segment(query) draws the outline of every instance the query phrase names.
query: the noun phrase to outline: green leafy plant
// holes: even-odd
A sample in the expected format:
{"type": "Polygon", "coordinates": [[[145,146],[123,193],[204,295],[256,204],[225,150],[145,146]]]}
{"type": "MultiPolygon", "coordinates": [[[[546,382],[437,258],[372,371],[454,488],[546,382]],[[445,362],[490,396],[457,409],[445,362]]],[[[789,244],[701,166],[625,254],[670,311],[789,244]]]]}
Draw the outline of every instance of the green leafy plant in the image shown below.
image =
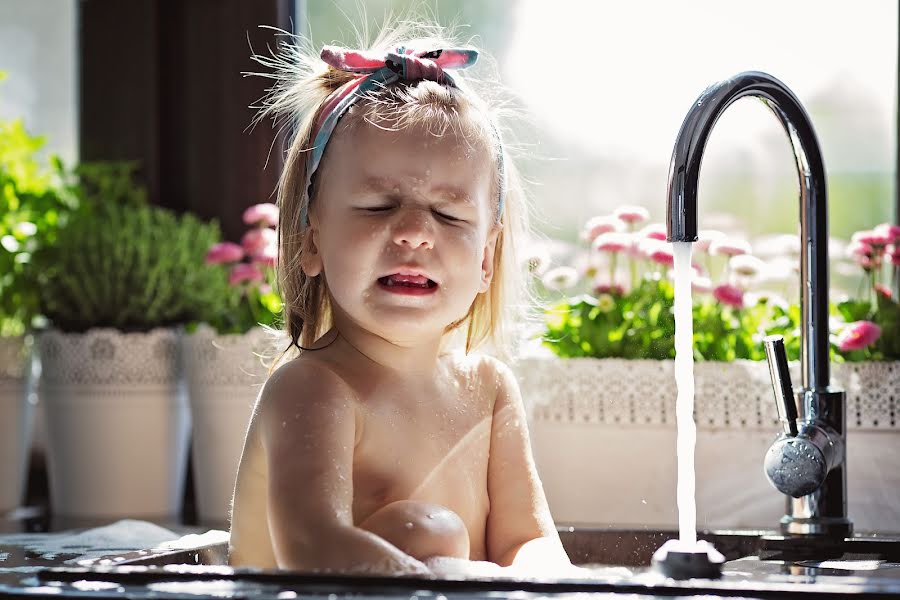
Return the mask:
{"type": "MultiPolygon", "coordinates": [[[[628,291],[608,290],[567,298],[551,306],[547,313],[544,344],[561,357],[584,357],[640,359],[674,359],[674,287],[672,282],[659,276],[646,275],[637,287],[628,291]]],[[[799,309],[764,299],[748,309],[738,309],[707,298],[693,304],[694,331],[694,357],[699,360],[731,361],[738,359],[761,360],[765,358],[762,337],[776,333],[784,336],[789,357],[796,359],[799,355],[799,309]]]]}
{"type": "Polygon", "coordinates": [[[45,142],[43,137],[30,135],[21,119],[0,120],[0,336],[23,335],[39,318],[38,272],[35,267],[42,253],[52,251],[56,241],[57,229],[65,223],[76,202],[65,182],[64,168],[58,158],[51,156],[46,163],[39,158],[45,142]]]}
{"type": "Polygon", "coordinates": [[[220,240],[221,234],[217,223],[204,223],[190,214],[178,215],[164,208],[148,204],[144,190],[134,182],[134,164],[99,163],[80,166],[74,190],[79,199],[79,205],[58,233],[54,252],[42,255],[40,262],[40,309],[52,326],[65,331],[82,332],[94,327],[111,327],[126,331],[145,331],[161,326],[190,323],[217,311],[228,289],[225,271],[203,265],[206,248],[220,240]]]}
{"type": "MultiPolygon", "coordinates": [[[[586,224],[582,238],[590,244],[580,270],[564,264],[548,270],[546,257],[530,261],[544,297],[549,299],[542,344],[561,357],[674,359],[674,285],[668,276],[675,260],[661,225],[654,224],[635,230],[648,217],[641,207],[623,207],[613,216],[595,217],[586,224]]],[[[763,337],[775,334],[783,335],[789,359],[796,360],[800,352],[800,308],[773,292],[747,292],[766,268],[765,262],[749,254],[750,245],[708,230],[694,246],[694,256],[706,266],[695,263],[692,268],[694,353],[697,360],[733,361],[737,359],[764,360],[763,337]],[[723,272],[717,284],[713,284],[710,273],[723,272]]],[[[862,298],[852,298],[831,305],[831,355],[837,361],[900,360],[900,306],[896,299],[900,277],[900,227],[884,224],[869,232],[857,233],[847,251],[863,269],[864,283],[860,290],[862,298]]]]}
{"type": "Polygon", "coordinates": [[[838,348],[848,360],[900,360],[900,304],[897,299],[900,294],[900,226],[884,223],[871,230],[855,232],[847,251],[863,272],[860,298],[843,301],[837,305],[836,311],[845,324],[834,341],[838,348]]]}

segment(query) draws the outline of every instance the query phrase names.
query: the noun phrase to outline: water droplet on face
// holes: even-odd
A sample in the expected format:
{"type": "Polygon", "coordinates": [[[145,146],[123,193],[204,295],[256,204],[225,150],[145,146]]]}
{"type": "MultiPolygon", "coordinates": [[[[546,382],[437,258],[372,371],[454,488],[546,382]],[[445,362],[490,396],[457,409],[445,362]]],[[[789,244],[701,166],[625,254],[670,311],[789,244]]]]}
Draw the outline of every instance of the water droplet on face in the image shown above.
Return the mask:
{"type": "Polygon", "coordinates": [[[404,524],[405,528],[410,530],[413,529],[414,525],[412,522],[407,522],[404,524]]]}

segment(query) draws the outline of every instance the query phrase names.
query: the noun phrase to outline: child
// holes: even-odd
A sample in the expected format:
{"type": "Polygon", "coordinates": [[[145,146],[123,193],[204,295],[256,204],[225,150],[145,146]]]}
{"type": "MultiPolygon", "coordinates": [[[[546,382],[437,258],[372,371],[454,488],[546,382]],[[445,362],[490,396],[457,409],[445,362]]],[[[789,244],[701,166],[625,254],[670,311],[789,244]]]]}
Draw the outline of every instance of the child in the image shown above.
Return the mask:
{"type": "Polygon", "coordinates": [[[285,326],[300,354],[274,371],[261,392],[246,437],[235,490],[231,528],[230,561],[233,566],[404,574],[445,573],[454,566],[512,567],[570,565],[557,534],[531,455],[522,400],[514,377],[500,361],[469,352],[483,342],[502,343],[503,306],[516,306],[511,283],[518,277],[514,243],[523,219],[522,194],[488,110],[457,72],[475,62],[477,51],[435,39],[385,40],[366,52],[327,47],[320,52],[328,70],[296,48],[261,63],[281,69],[265,112],[289,118],[296,129],[279,186],[279,281],[285,304],[285,326]],[[465,333],[466,353],[449,351],[454,333],[465,333]]]}

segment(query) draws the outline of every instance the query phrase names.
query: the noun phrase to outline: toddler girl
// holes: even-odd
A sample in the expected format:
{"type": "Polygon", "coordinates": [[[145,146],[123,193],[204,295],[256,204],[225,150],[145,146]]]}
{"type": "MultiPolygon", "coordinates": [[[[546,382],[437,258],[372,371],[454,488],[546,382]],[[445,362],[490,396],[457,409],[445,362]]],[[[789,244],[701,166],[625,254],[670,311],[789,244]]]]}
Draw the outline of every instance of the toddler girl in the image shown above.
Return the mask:
{"type": "Polygon", "coordinates": [[[403,40],[396,33],[365,52],[325,46],[319,62],[291,44],[264,65],[277,68],[277,81],[264,113],[289,118],[294,132],[279,186],[280,211],[278,277],[285,305],[284,324],[299,354],[273,372],[260,394],[248,431],[236,481],[231,528],[230,561],[235,566],[352,572],[439,573],[449,565],[489,566],[568,565],[534,466],[519,389],[508,368],[498,360],[471,352],[486,341],[502,349],[506,308],[517,308],[515,238],[522,234],[522,193],[487,107],[463,80],[460,71],[476,62],[477,51],[435,37],[403,40]],[[465,351],[453,351],[454,336],[464,339],[465,351]]]}

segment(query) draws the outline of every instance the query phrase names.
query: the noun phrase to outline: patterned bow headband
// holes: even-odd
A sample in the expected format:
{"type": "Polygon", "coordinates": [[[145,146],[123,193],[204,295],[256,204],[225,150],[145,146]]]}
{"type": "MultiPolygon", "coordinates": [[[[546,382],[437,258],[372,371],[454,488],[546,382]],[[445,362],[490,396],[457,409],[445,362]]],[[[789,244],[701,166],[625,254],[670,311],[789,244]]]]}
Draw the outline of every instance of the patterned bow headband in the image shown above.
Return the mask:
{"type": "MultiPolygon", "coordinates": [[[[444,70],[470,67],[477,61],[478,51],[471,48],[453,48],[416,51],[400,47],[393,51],[382,54],[372,52],[352,50],[333,46],[324,46],[320,55],[323,61],[336,69],[360,75],[335,90],[323,104],[311,135],[313,146],[307,155],[306,166],[305,198],[301,205],[301,226],[305,227],[308,222],[308,209],[312,178],[321,161],[326,146],[340,119],[352,105],[370,91],[400,81],[429,80],[456,88],[456,84],[451,75],[444,70]]],[[[497,141],[498,155],[498,214],[502,215],[505,190],[505,175],[503,151],[498,130],[490,123],[497,141]]]]}

